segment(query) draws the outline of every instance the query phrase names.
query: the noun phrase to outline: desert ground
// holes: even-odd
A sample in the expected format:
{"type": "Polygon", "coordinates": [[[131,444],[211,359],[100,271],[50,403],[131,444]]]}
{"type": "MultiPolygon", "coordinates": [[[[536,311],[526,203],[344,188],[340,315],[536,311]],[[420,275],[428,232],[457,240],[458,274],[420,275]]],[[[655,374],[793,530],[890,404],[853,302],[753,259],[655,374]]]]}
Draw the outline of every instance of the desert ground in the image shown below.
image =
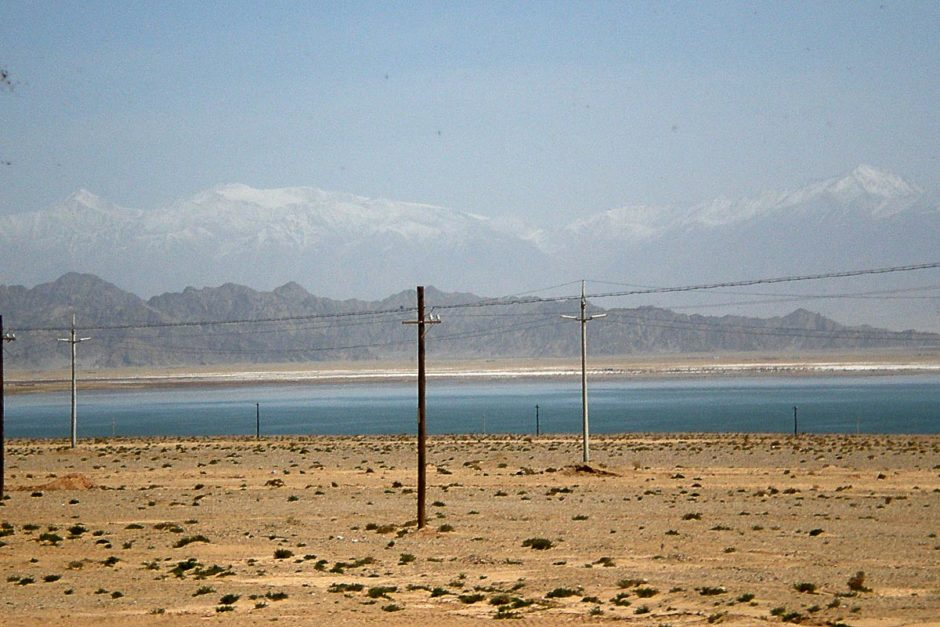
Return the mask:
{"type": "Polygon", "coordinates": [[[307,624],[459,624],[506,618],[537,624],[622,622],[659,625],[800,623],[822,625],[925,625],[940,622],[940,436],[848,436],[680,435],[594,436],[591,463],[582,466],[579,436],[439,436],[428,439],[427,526],[416,529],[416,442],[405,436],[81,440],[74,451],[63,442],[14,440],[6,444],[6,497],[0,508],[0,624],[191,624],[197,622],[307,624]]]}

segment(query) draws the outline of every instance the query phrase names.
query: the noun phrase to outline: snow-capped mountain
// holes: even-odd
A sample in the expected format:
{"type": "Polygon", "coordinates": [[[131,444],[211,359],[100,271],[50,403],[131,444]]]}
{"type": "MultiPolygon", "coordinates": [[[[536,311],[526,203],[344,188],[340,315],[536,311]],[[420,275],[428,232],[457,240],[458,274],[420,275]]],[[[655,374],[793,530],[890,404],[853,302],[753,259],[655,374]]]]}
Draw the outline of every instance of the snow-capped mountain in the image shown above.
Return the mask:
{"type": "MultiPolygon", "coordinates": [[[[846,175],[817,182],[795,190],[762,193],[754,197],[733,200],[721,198],[689,207],[631,206],[609,210],[572,224],[553,236],[551,247],[568,264],[579,261],[589,268],[592,277],[619,277],[619,281],[648,285],[677,285],[896,265],[940,260],[940,205],[932,204],[921,189],[893,174],[862,165],[846,175]]],[[[818,307],[843,321],[882,324],[895,328],[909,324],[927,328],[940,328],[940,308],[931,300],[889,302],[885,299],[861,313],[855,300],[832,301],[818,307]]],[[[923,275],[889,275],[880,280],[869,279],[863,289],[892,289],[926,284],[923,275]]],[[[792,287],[791,291],[843,291],[847,288],[817,285],[792,287]]],[[[861,288],[858,282],[849,291],[861,288]]]]}
{"type": "MultiPolygon", "coordinates": [[[[370,198],[303,187],[258,190],[244,185],[222,185],[152,210],[125,209],[82,189],[49,210],[0,217],[0,284],[38,284],[70,271],[94,273],[143,296],[193,286],[211,286],[232,282],[266,290],[294,280],[314,293],[336,298],[376,297],[419,284],[492,295],[512,293],[582,277],[647,285],[674,285],[915,263],[940,259],[940,205],[930,202],[921,189],[893,174],[864,165],[843,176],[816,182],[795,190],[768,192],[742,199],[720,198],[691,206],[634,205],[606,210],[552,232],[510,217],[491,218],[431,205],[370,198]]],[[[868,322],[890,327],[940,328],[940,312],[934,300],[879,302],[876,318],[866,319],[852,301],[833,301],[817,308],[848,323],[868,322]]],[[[892,274],[877,287],[909,286],[915,278],[892,274]]]]}
{"type": "Polygon", "coordinates": [[[150,211],[121,208],[82,189],[47,211],[0,217],[0,283],[34,283],[71,271],[89,272],[108,277],[134,292],[146,294],[175,290],[181,285],[216,285],[231,281],[268,289],[293,280],[333,296],[375,296],[422,281],[469,289],[515,289],[518,276],[505,272],[507,266],[524,273],[545,264],[539,249],[498,227],[487,218],[432,205],[368,198],[304,187],[261,190],[242,185],[223,185],[150,211]]]}
{"type": "Polygon", "coordinates": [[[897,176],[862,164],[847,175],[818,182],[799,189],[779,192],[769,191],[754,197],[733,200],[723,197],[689,207],[636,205],[612,209],[571,224],[555,237],[577,236],[608,239],[645,240],[680,230],[703,227],[724,227],[761,219],[779,219],[784,216],[814,219],[835,217],[866,221],[890,218],[916,206],[923,198],[923,190],[897,176]]]}

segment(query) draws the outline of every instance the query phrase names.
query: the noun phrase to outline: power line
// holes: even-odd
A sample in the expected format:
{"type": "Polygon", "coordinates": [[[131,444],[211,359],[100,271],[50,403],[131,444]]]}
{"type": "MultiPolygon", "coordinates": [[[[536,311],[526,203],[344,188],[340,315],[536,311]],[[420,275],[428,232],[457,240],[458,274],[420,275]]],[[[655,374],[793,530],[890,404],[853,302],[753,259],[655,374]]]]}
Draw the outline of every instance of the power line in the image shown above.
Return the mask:
{"type": "MultiPolygon", "coordinates": [[[[735,324],[689,320],[667,319],[648,316],[631,310],[614,310],[607,311],[613,323],[626,324],[626,319],[642,321],[647,327],[696,332],[700,331],[760,337],[764,336],[796,339],[847,340],[896,343],[913,342],[932,345],[940,342],[940,335],[925,333],[903,332],[889,332],[860,329],[816,330],[793,327],[764,327],[746,324],[735,324]]],[[[299,348],[234,348],[230,349],[162,344],[157,346],[138,340],[128,338],[117,342],[115,346],[123,346],[134,349],[148,349],[166,351],[178,354],[258,355],[269,354],[300,355],[318,353],[395,347],[411,344],[409,340],[397,340],[299,348]]],[[[559,325],[554,314],[536,320],[522,323],[434,336],[435,342],[442,343],[512,334],[559,325]]]]}
{"type": "MultiPolygon", "coordinates": [[[[723,334],[739,334],[751,336],[770,336],[794,338],[870,341],[899,343],[910,342],[929,343],[940,342],[940,336],[928,333],[900,332],[889,332],[862,329],[816,330],[794,327],[764,327],[751,324],[734,324],[692,320],[668,319],[649,316],[635,310],[612,309],[608,311],[612,321],[623,324],[625,319],[640,320],[648,327],[693,331],[710,331],[723,334]]],[[[168,344],[152,345],[142,339],[127,338],[117,340],[115,346],[124,346],[129,348],[158,350],[186,354],[253,355],[269,353],[276,354],[305,354],[351,350],[362,350],[400,346],[411,344],[406,340],[381,341],[327,346],[314,346],[302,348],[224,348],[184,346],[168,344]]],[[[435,336],[435,342],[445,343],[466,339],[482,338],[534,330],[558,325],[556,314],[551,313],[523,323],[435,336]]],[[[510,317],[510,314],[493,314],[494,317],[510,317]]],[[[227,334],[212,334],[218,336],[227,334]]]]}
{"type": "Polygon", "coordinates": [[[504,298],[510,298],[524,296],[540,292],[550,291],[579,284],[581,280],[576,280],[552,286],[534,289],[516,293],[509,295],[505,295],[504,298]]]}
{"type": "MultiPolygon", "coordinates": [[[[184,346],[161,344],[157,346],[146,343],[142,340],[125,339],[116,341],[116,346],[127,346],[139,348],[166,350],[170,352],[196,355],[203,354],[255,354],[266,353],[289,354],[300,354],[360,349],[380,348],[412,344],[409,340],[386,341],[335,346],[296,348],[290,349],[266,348],[248,349],[196,348],[191,345],[184,346]]],[[[542,328],[556,324],[553,314],[551,322],[529,322],[500,328],[466,332],[435,336],[435,342],[450,342],[462,339],[488,337],[533,329],[542,328]]]]}
{"type": "MultiPolygon", "coordinates": [[[[324,323],[313,323],[305,325],[297,325],[289,328],[279,327],[258,330],[232,331],[202,331],[190,333],[179,334],[175,337],[236,337],[283,333],[298,333],[314,331],[343,329],[360,326],[383,325],[393,323],[393,318],[386,319],[343,321],[324,323]]],[[[111,331],[116,329],[106,329],[104,333],[111,331]]],[[[140,330],[150,330],[150,328],[140,330]]]]}
{"type": "Polygon", "coordinates": [[[935,290],[940,290],[940,285],[929,285],[926,286],[867,291],[863,292],[819,293],[779,292],[730,291],[726,292],[719,292],[720,294],[775,297],[773,296],[811,299],[825,299],[830,298],[839,299],[935,299],[940,298],[940,293],[933,295],[927,295],[899,296],[903,294],[913,292],[921,292],[935,290]]]}
{"type": "Polygon", "coordinates": [[[769,298],[750,300],[742,300],[684,305],[664,305],[663,308],[675,311],[682,310],[697,310],[772,304],[777,304],[821,300],[832,298],[836,299],[883,300],[935,300],[940,299],[940,295],[936,296],[867,296],[863,295],[825,296],[820,295],[799,297],[801,296],[782,296],[778,298],[769,298]]]}
{"type": "MultiPolygon", "coordinates": [[[[651,287],[615,292],[588,294],[587,298],[596,299],[641,295],[711,290],[720,288],[807,281],[915,271],[918,270],[940,268],[940,262],[857,270],[743,280],[669,287],[651,287]]],[[[509,305],[552,302],[566,302],[578,300],[581,296],[560,296],[554,297],[503,298],[481,300],[474,303],[439,305],[437,309],[455,309],[473,307],[504,306],[509,305]]]]}
{"type": "MultiPolygon", "coordinates": [[[[83,330],[98,331],[192,327],[247,324],[276,323],[292,321],[332,319],[395,314],[399,314],[414,311],[415,307],[401,307],[396,309],[370,310],[331,313],[327,314],[311,314],[277,317],[191,321],[136,323],[129,323],[114,325],[95,325],[83,327],[83,330]]],[[[61,327],[26,327],[18,330],[22,332],[57,332],[68,329],[61,327]]]]}
{"type": "Polygon", "coordinates": [[[274,348],[241,349],[197,348],[191,346],[155,345],[133,340],[119,340],[116,345],[135,345],[139,348],[158,350],[167,350],[171,352],[196,355],[203,354],[253,354],[266,353],[289,354],[301,354],[347,350],[377,348],[403,345],[411,343],[405,340],[355,344],[323,347],[289,348],[282,349],[274,348]]]}
{"type": "Polygon", "coordinates": [[[815,274],[756,279],[672,287],[664,287],[637,289],[621,292],[611,292],[592,295],[591,298],[602,298],[645,294],[682,292],[708,290],[729,287],[740,287],[764,284],[772,284],[838,278],[905,272],[927,269],[940,268],[940,262],[929,263],[860,270],[815,274]]]}
{"type": "Polygon", "coordinates": [[[900,342],[910,341],[915,342],[940,342],[940,334],[915,332],[911,331],[897,332],[861,329],[842,328],[837,330],[817,330],[794,327],[763,327],[755,325],[733,324],[686,320],[670,320],[645,316],[621,310],[611,310],[609,313],[612,321],[617,322],[620,317],[643,321],[646,326],[684,330],[699,330],[760,336],[767,335],[798,338],[802,337],[814,339],[847,339],[900,342]]]}
{"type": "MultiPolygon", "coordinates": [[[[940,262],[926,263],[868,269],[732,281],[668,287],[647,287],[622,291],[587,294],[587,298],[596,300],[605,298],[712,290],[722,288],[784,283],[874,275],[940,268],[940,262]]],[[[396,315],[416,311],[414,306],[401,306],[396,308],[296,315],[272,317],[190,321],[125,323],[114,325],[94,325],[82,328],[89,331],[133,330],[171,328],[192,328],[231,325],[251,325],[300,321],[330,320],[371,316],[396,315]]],[[[490,307],[530,304],[571,302],[580,299],[579,295],[543,297],[536,296],[491,298],[472,302],[436,305],[432,309],[441,310],[476,309],[490,307]]],[[[18,332],[60,332],[69,328],[57,326],[20,327],[18,332]]],[[[554,287],[564,287],[569,283],[554,287]]]]}

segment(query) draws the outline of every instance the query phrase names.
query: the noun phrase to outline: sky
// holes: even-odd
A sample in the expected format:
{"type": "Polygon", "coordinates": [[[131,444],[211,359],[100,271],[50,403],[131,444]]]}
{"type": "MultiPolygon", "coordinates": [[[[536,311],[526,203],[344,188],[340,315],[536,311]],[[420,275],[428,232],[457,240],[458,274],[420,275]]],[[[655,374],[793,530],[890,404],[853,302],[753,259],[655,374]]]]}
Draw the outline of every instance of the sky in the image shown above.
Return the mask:
{"type": "Polygon", "coordinates": [[[301,186],[445,206],[494,217],[513,217],[551,227],[625,204],[693,203],[723,195],[735,198],[770,189],[789,189],[848,172],[863,163],[894,172],[934,193],[940,188],[940,3],[934,2],[188,2],[30,2],[0,1],[0,67],[7,71],[13,86],[0,92],[0,215],[45,209],[82,187],[126,207],[153,208],[219,184],[242,183],[261,188],[301,186]]]}

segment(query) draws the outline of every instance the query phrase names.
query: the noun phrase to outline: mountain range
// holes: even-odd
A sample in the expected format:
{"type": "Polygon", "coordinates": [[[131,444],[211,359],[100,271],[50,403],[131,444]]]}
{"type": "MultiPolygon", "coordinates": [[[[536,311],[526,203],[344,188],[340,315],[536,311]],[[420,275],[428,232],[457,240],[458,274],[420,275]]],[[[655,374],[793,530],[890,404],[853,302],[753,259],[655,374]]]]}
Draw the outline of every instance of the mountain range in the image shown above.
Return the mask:
{"type": "MultiPolygon", "coordinates": [[[[377,301],[337,300],[314,296],[297,283],[288,283],[268,292],[230,283],[211,288],[191,288],[143,299],[91,274],[68,273],[55,281],[31,287],[0,285],[0,305],[5,329],[17,333],[16,341],[4,346],[10,369],[53,368],[68,365],[68,345],[56,340],[67,337],[73,314],[77,317],[78,335],[92,338],[77,350],[82,368],[166,366],[198,364],[326,361],[333,360],[412,359],[415,351],[414,327],[401,322],[415,317],[415,291],[406,290],[377,301]]],[[[760,350],[778,354],[799,351],[903,348],[937,350],[940,335],[909,332],[896,333],[867,327],[848,327],[801,308],[784,316],[768,318],[688,315],[653,307],[602,309],[590,303],[588,313],[607,313],[606,319],[588,325],[592,355],[658,354],[760,350]]],[[[440,313],[444,324],[435,325],[428,337],[434,359],[576,357],[580,351],[578,325],[560,316],[578,313],[578,300],[526,302],[482,299],[469,293],[446,293],[430,287],[426,291],[427,308],[440,313]]]]}
{"type": "MultiPolygon", "coordinates": [[[[83,189],[46,210],[0,216],[0,283],[35,285],[73,271],[106,276],[134,294],[154,295],[188,285],[200,287],[234,283],[265,291],[292,282],[330,298],[375,298],[419,284],[433,284],[445,290],[501,295],[584,277],[635,285],[664,286],[900,265],[937,260],[940,237],[940,204],[900,176],[862,165],[847,174],[793,190],[764,193],[741,199],[721,198],[691,206],[630,205],[606,210],[553,231],[502,217],[492,218],[432,205],[371,198],[304,187],[261,190],[238,184],[219,186],[151,210],[124,208],[83,189]]],[[[915,273],[803,290],[800,294],[841,293],[841,298],[821,299],[812,308],[853,324],[866,322],[896,329],[915,328],[940,330],[940,310],[935,299],[846,299],[843,292],[902,289],[925,286],[925,275],[915,273]]],[[[782,312],[768,305],[751,311],[762,314],[782,312]]],[[[661,299],[650,304],[693,304],[661,299]]]]}

